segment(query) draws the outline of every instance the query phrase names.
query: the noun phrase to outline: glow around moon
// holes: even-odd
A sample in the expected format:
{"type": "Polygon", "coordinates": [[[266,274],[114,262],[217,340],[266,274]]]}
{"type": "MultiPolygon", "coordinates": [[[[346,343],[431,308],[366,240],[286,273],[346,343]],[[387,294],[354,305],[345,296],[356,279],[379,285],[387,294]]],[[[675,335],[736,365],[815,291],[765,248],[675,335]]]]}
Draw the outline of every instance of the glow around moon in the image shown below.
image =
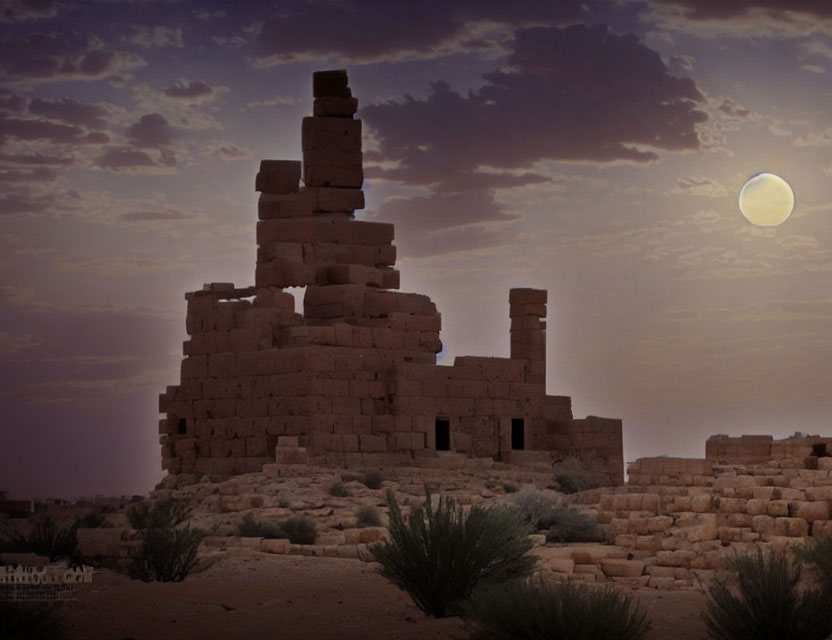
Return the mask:
{"type": "Polygon", "coordinates": [[[749,222],[762,227],[771,227],[780,225],[788,219],[792,212],[794,205],[794,192],[788,183],[776,174],[768,173],[761,173],[749,179],[742,188],[739,197],[739,206],[742,213],[749,222]]]}

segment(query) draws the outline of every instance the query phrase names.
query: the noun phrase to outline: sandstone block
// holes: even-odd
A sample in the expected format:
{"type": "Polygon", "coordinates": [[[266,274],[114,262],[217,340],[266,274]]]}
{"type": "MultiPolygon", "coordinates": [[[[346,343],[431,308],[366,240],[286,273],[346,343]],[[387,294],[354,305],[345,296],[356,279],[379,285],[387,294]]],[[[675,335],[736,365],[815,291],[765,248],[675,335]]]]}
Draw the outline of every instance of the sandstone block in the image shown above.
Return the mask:
{"type": "Polygon", "coordinates": [[[261,193],[258,200],[258,218],[262,220],[277,218],[296,218],[308,216],[312,216],[314,211],[314,198],[306,189],[298,193],[281,194],[261,193]]]}
{"type": "Polygon", "coordinates": [[[777,517],[774,522],[774,534],[779,536],[796,537],[806,537],[809,533],[809,526],[806,520],[801,518],[787,517],[777,517]]]}
{"type": "Polygon", "coordinates": [[[324,96],[315,99],[313,103],[313,115],[317,117],[331,117],[352,118],[357,111],[358,105],[358,100],[353,97],[340,97],[324,96]]]}
{"type": "Polygon", "coordinates": [[[256,191],[271,194],[285,194],[296,193],[299,188],[301,169],[300,161],[278,160],[261,160],[260,169],[256,177],[256,191]]]}
{"type": "Polygon", "coordinates": [[[302,219],[282,219],[262,220],[257,223],[257,241],[260,246],[273,242],[291,242],[312,243],[317,242],[353,245],[382,245],[392,243],[394,235],[394,228],[392,224],[384,223],[348,220],[335,218],[307,218],[302,219]]]}
{"type": "Polygon", "coordinates": [[[698,513],[704,513],[712,511],[713,497],[710,493],[704,493],[693,496],[691,502],[691,511],[698,513]]]}
{"type": "Polygon", "coordinates": [[[805,501],[798,501],[793,504],[794,517],[803,518],[809,522],[829,520],[830,511],[828,502],[824,501],[807,502],[805,501]]]}
{"type": "Polygon", "coordinates": [[[364,193],[360,189],[346,188],[318,187],[310,187],[305,190],[313,196],[314,206],[314,210],[320,212],[339,212],[350,213],[357,209],[363,209],[365,206],[365,200],[364,193]]]}
{"type": "Polygon", "coordinates": [[[268,262],[257,262],[255,269],[255,283],[257,287],[289,287],[313,285],[317,281],[315,268],[309,265],[280,259],[276,259],[268,262]]]}
{"type": "Polygon", "coordinates": [[[302,149],[304,153],[321,150],[323,151],[361,152],[362,120],[342,118],[325,118],[305,117],[302,123],[302,149]]]}
{"type": "Polygon", "coordinates": [[[601,567],[605,575],[612,577],[637,577],[643,575],[645,567],[645,562],[634,560],[612,559],[606,559],[601,561],[601,567]]]}
{"type": "Polygon", "coordinates": [[[789,513],[788,502],[785,500],[771,500],[767,506],[767,515],[774,517],[788,517],[789,513]]]}
{"type": "Polygon", "coordinates": [[[348,98],[352,96],[348,86],[348,78],[346,70],[328,70],[313,72],[313,96],[316,98],[327,97],[348,98]]]}
{"type": "Polygon", "coordinates": [[[349,166],[327,163],[319,158],[304,165],[304,182],[307,186],[316,187],[340,187],[359,188],[363,185],[364,177],[363,170],[360,166],[360,152],[357,157],[349,166]]]}

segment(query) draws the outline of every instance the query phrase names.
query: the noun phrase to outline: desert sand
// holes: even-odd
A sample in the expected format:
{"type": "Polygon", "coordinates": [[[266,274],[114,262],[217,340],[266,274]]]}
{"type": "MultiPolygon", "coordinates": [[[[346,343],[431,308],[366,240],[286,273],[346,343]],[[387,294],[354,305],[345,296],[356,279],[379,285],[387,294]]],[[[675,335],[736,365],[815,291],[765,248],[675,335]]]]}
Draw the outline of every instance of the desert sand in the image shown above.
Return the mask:
{"type": "MultiPolygon", "coordinates": [[[[242,639],[343,640],[414,640],[467,639],[471,635],[461,618],[433,619],[422,614],[403,591],[376,573],[376,565],[357,560],[271,555],[253,552],[228,555],[205,570],[192,574],[182,583],[143,583],[107,570],[95,573],[93,584],[79,588],[78,600],[65,606],[67,637],[80,640],[242,639]]],[[[707,638],[700,616],[705,596],[698,591],[662,591],[642,589],[633,592],[654,621],[649,640],[697,640],[707,638]]]]}

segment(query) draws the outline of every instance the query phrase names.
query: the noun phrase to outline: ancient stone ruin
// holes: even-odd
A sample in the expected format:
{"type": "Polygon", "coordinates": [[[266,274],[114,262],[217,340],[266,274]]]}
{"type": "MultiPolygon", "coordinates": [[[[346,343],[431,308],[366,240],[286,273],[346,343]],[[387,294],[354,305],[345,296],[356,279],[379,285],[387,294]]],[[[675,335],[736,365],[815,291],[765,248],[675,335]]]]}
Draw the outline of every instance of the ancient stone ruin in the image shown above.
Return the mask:
{"type": "Polygon", "coordinates": [[[436,365],[442,316],[427,295],[400,292],[393,224],[356,220],[354,211],[363,208],[362,128],[344,70],[314,73],[314,116],[302,119],[302,161],[262,160],[255,184],[259,193],[257,235],[258,250],[254,286],[242,288],[217,282],[185,295],[188,302],[181,382],[160,395],[162,466],[171,474],[187,473],[229,475],[260,471],[265,463],[312,463],[344,467],[412,465],[455,456],[486,458],[514,463],[546,464],[568,457],[581,460],[614,484],[623,483],[621,420],[592,417],[573,419],[570,398],[546,395],[545,326],[547,291],[524,288],[509,291],[510,358],[458,356],[451,367],[436,365]],[[302,314],[295,312],[295,299],[286,287],[305,287],[302,314]]]}

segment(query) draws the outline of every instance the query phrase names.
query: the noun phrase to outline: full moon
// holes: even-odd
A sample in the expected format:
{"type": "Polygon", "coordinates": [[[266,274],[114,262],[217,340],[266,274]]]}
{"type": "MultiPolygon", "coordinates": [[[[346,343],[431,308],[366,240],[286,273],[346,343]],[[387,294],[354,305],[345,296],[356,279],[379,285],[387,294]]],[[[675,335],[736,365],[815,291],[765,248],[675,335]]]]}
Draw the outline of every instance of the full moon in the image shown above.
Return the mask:
{"type": "Polygon", "coordinates": [[[792,189],[786,181],[777,175],[770,173],[760,173],[749,179],[742,188],[739,197],[739,206],[742,213],[747,220],[756,226],[767,227],[778,226],[787,220],[791,214],[794,206],[794,194],[792,189]]]}

